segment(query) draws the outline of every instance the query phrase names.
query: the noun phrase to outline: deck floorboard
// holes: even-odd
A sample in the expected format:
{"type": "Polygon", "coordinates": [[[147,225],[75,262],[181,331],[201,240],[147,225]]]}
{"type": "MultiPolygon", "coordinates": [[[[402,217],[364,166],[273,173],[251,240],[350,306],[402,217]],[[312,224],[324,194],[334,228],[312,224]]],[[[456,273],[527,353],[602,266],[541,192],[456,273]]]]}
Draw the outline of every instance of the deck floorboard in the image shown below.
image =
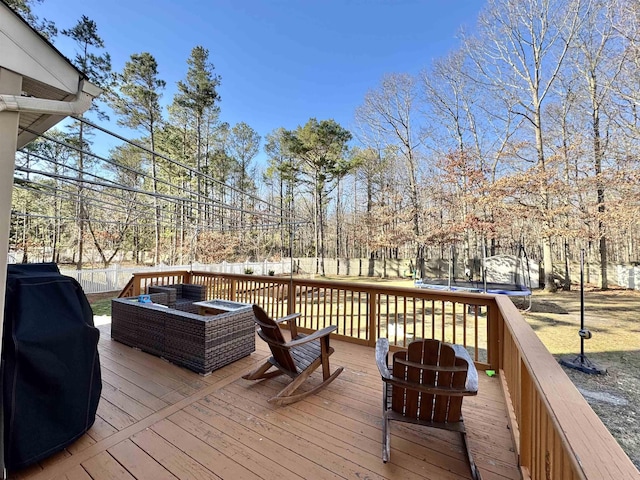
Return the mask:
{"type": "MultiPolygon", "coordinates": [[[[331,358],[332,368],[341,364],[346,370],[327,388],[288,407],[274,407],[266,401],[281,389],[286,379],[277,378],[261,382],[247,382],[240,376],[258,365],[270,354],[266,346],[258,338],[255,353],[204,377],[111,340],[108,325],[103,327],[99,348],[103,375],[103,391],[96,421],[87,434],[63,451],[38,464],[10,474],[10,478],[35,480],[56,479],[195,479],[262,479],[341,478],[458,480],[470,478],[459,436],[451,432],[391,422],[391,459],[386,465],[381,460],[381,408],[382,384],[375,363],[375,349],[332,340],[336,352],[331,358]]],[[[520,478],[499,378],[480,375],[479,396],[465,398],[463,409],[470,447],[484,480],[514,480],[520,478]]],[[[311,388],[322,379],[318,371],[304,388],[311,388]]]]}

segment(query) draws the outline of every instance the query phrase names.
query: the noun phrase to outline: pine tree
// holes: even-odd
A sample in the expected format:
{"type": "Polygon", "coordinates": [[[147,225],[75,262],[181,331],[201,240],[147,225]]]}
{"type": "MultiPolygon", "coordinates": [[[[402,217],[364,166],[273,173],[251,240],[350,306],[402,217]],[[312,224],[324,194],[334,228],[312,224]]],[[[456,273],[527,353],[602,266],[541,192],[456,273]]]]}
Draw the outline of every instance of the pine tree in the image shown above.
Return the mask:
{"type": "Polygon", "coordinates": [[[4,0],[8,6],[21,16],[32,28],[49,40],[51,40],[56,36],[58,32],[54,22],[45,19],[41,19],[33,13],[32,8],[36,3],[42,3],[43,0],[4,0]]]}
{"type": "MultiPolygon", "coordinates": [[[[73,60],[74,65],[93,83],[107,91],[112,87],[111,60],[108,52],[98,53],[105,48],[102,38],[98,35],[97,26],[94,21],[83,15],[74,27],[70,29],[63,30],[62,34],[74,40],[78,49],[73,60]]],[[[89,147],[85,137],[85,125],[80,121],[71,126],[78,129],[78,143],[79,147],[78,166],[78,206],[77,210],[78,228],[78,246],[77,269],[82,269],[85,227],[86,222],[90,220],[84,199],[83,174],[85,167],[84,149],[89,147]]],[[[99,110],[95,102],[90,109],[96,112],[99,118],[106,118],[105,114],[99,110]]]]}
{"type": "MultiPolygon", "coordinates": [[[[192,51],[187,63],[189,67],[185,80],[177,83],[178,91],[173,102],[179,107],[188,111],[193,115],[195,121],[196,137],[196,168],[199,172],[203,167],[202,134],[205,118],[209,115],[219,113],[219,107],[215,104],[221,100],[217,92],[221,79],[214,71],[214,66],[209,61],[209,51],[201,46],[195,46],[192,51]]],[[[202,195],[202,183],[201,176],[197,178],[198,225],[203,223],[202,195]]]]}
{"type": "Polygon", "coordinates": [[[160,222],[161,212],[157,196],[158,192],[158,159],[155,153],[156,149],[156,130],[162,122],[162,112],[159,101],[162,95],[161,90],[165,89],[166,83],[158,77],[158,68],[156,60],[150,53],[145,52],[138,54],[132,54],[129,61],[125,64],[122,74],[117,76],[120,86],[120,95],[114,98],[112,105],[114,111],[120,115],[119,124],[135,129],[141,129],[148,135],[149,147],[152,152],[151,156],[153,199],[155,214],[155,238],[154,263],[158,264],[160,260],[160,222]]]}
{"type": "Polygon", "coordinates": [[[352,138],[352,134],[333,120],[324,120],[319,122],[313,117],[303,127],[299,127],[294,131],[285,131],[284,136],[288,151],[299,160],[299,171],[303,179],[311,186],[315,201],[316,253],[319,263],[317,269],[321,275],[325,275],[324,265],[326,212],[328,197],[340,178],[350,171],[354,165],[352,161],[346,158],[348,150],[347,144],[352,138]]]}

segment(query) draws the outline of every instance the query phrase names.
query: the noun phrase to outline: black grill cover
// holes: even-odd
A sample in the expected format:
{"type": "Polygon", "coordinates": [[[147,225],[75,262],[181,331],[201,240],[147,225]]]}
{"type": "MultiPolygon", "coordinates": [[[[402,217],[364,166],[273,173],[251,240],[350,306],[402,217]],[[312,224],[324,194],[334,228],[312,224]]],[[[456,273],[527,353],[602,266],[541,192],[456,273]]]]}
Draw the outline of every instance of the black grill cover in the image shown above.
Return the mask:
{"type": "Polygon", "coordinates": [[[7,282],[2,357],[2,366],[5,462],[8,469],[13,470],[27,466],[63,449],[89,429],[93,424],[102,388],[100,366],[97,349],[99,330],[94,327],[92,311],[81,287],[75,279],[61,275],[55,264],[29,264],[25,265],[9,265],[7,282]]]}

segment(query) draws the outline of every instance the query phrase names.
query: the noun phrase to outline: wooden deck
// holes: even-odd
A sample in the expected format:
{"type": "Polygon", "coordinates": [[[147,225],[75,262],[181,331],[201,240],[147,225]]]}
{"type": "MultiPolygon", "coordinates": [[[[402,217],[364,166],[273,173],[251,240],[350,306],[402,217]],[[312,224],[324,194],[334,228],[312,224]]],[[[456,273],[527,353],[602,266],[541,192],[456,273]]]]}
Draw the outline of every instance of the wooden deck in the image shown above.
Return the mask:
{"type": "MultiPolygon", "coordinates": [[[[260,382],[249,382],[239,377],[269,356],[265,345],[258,339],[256,353],[204,377],[113,341],[107,325],[102,327],[100,346],[103,386],[102,396],[95,425],[83,437],[62,452],[37,465],[11,474],[9,478],[38,480],[51,479],[235,479],[321,479],[328,478],[407,479],[470,479],[459,436],[454,433],[392,422],[391,459],[386,465],[381,461],[381,381],[374,361],[374,349],[332,340],[336,352],[331,358],[332,366],[343,365],[346,371],[324,391],[288,407],[273,407],[265,401],[282,387],[277,379],[260,382]]],[[[465,398],[463,408],[470,447],[484,479],[520,479],[499,378],[480,375],[479,396],[465,398]]]]}

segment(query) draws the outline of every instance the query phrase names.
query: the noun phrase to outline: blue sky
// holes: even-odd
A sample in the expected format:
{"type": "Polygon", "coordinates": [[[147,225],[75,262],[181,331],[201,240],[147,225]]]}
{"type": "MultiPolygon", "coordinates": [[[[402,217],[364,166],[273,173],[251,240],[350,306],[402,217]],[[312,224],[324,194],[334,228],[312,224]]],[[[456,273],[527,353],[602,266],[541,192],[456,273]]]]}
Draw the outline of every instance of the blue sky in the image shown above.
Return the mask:
{"type": "MultiPolygon", "coordinates": [[[[171,103],[177,81],[183,79],[187,70],[186,60],[194,46],[201,45],[208,49],[217,73],[222,76],[221,95],[221,120],[234,124],[244,120],[263,137],[280,126],[291,129],[314,117],[320,120],[332,118],[346,128],[352,127],[356,107],[362,104],[366,91],[376,87],[385,73],[416,73],[457,46],[456,36],[461,26],[471,30],[484,3],[479,0],[295,0],[258,1],[254,0],[133,0],[127,1],[45,0],[34,9],[37,15],[54,21],[59,29],[71,28],[83,14],[94,20],[112,58],[114,70],[120,71],[132,53],[149,52],[158,60],[160,77],[168,83],[162,101],[165,105],[171,103]]],[[[74,45],[60,35],[53,43],[69,58],[74,56],[74,45]]]]}

